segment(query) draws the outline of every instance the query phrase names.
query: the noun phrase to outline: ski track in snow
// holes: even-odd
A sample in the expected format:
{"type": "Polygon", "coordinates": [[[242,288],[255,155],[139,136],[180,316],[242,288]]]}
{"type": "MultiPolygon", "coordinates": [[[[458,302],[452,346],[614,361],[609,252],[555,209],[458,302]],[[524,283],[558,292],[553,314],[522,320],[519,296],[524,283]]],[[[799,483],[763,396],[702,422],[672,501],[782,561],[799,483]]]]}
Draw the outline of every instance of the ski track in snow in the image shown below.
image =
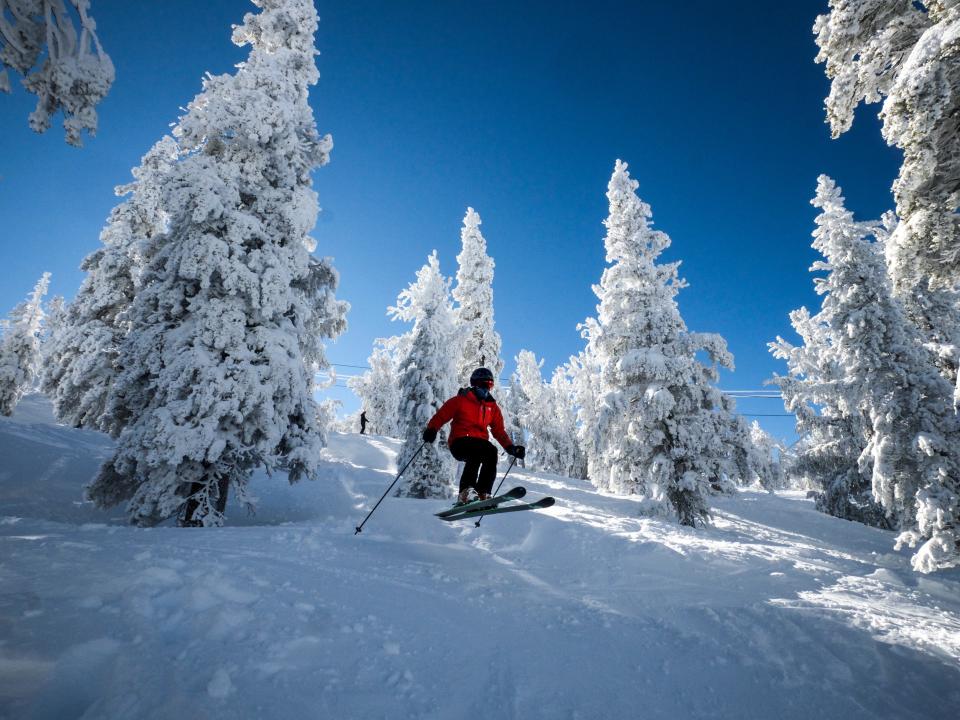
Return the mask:
{"type": "Polygon", "coordinates": [[[257,475],[250,490],[261,499],[254,517],[231,505],[230,526],[214,530],[126,527],[121,511],[101,512],[83,501],[80,490],[112,447],[104,436],[53,425],[38,397],[27,397],[17,417],[0,425],[0,718],[431,718],[453,720],[543,718],[954,718],[960,695],[960,572],[921,577],[909,571],[908,554],[892,552],[893,534],[821,515],[796,492],[775,496],[752,491],[716,501],[713,527],[694,530],[636,515],[636,501],[595,492],[586,482],[516,469],[507,483],[527,486],[531,498],[552,494],[559,502],[549,510],[449,524],[431,517],[445,502],[386,499],[358,537],[353,529],[393,479],[398,443],[390,438],[332,434],[321,480],[290,486],[281,478],[257,475]]]}

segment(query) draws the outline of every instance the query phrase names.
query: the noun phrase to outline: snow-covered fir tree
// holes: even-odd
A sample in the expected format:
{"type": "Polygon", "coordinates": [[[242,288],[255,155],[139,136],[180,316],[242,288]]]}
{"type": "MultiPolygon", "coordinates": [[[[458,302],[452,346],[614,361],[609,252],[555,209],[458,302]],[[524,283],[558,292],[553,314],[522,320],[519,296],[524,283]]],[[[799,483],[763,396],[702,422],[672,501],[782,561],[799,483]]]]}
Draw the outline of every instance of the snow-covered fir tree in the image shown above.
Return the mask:
{"type": "Polygon", "coordinates": [[[372,433],[393,437],[400,436],[401,425],[398,415],[400,398],[399,377],[399,362],[407,355],[411,338],[408,334],[385,339],[381,337],[375,341],[373,350],[368,359],[369,369],[361,375],[348,380],[347,385],[357,396],[361,402],[362,409],[366,411],[372,433]]]}
{"type": "Polygon", "coordinates": [[[820,313],[813,317],[805,307],[790,313],[791,324],[802,342],[798,346],[779,337],[769,347],[774,356],[787,362],[787,376],[775,376],[772,382],[780,388],[787,411],[795,415],[798,440],[791,453],[785,471],[793,484],[815,492],[816,505],[819,510],[837,517],[885,528],[890,527],[883,510],[874,498],[869,474],[861,471],[858,461],[867,443],[867,428],[863,417],[844,392],[844,371],[836,358],[834,334],[827,315],[820,313]]]}
{"type": "Polygon", "coordinates": [[[571,380],[576,410],[577,439],[585,464],[586,476],[602,491],[610,488],[598,484],[610,476],[603,471],[600,459],[599,413],[599,388],[601,372],[589,351],[591,346],[590,337],[600,330],[595,319],[589,318],[579,328],[583,337],[587,342],[587,348],[571,358],[568,363],[568,373],[571,380]]]}
{"type": "Polygon", "coordinates": [[[669,236],[650,227],[651,208],[636,195],[637,182],[630,177],[625,163],[618,160],[608,187],[609,212],[605,242],[608,266],[594,291],[600,300],[596,322],[590,329],[588,350],[599,368],[597,427],[597,460],[590,469],[598,486],[615,492],[641,494],[645,511],[672,515],[685,525],[694,525],[709,518],[708,500],[711,484],[736,473],[732,447],[728,446],[731,402],[711,384],[717,381],[718,366],[733,368],[733,359],[720,335],[688,332],[674,297],[685,284],[678,276],[678,263],[657,264],[656,259],[670,244],[669,236]],[[696,355],[704,350],[711,364],[703,364],[696,355]]]}
{"type": "MultiPolygon", "coordinates": [[[[513,372],[506,384],[497,393],[497,400],[502,412],[506,433],[518,444],[526,444],[527,433],[522,423],[521,418],[528,400],[523,393],[516,372],[513,372]]],[[[526,459],[518,461],[521,467],[525,466],[526,459]]]]}
{"type": "Polygon", "coordinates": [[[27,300],[19,304],[10,312],[0,344],[0,415],[10,416],[23,396],[33,388],[37,380],[41,362],[41,336],[45,314],[42,305],[49,286],[50,273],[44,273],[33,289],[27,300]]]}
{"type": "Polygon", "coordinates": [[[841,191],[830,178],[821,175],[813,204],[821,210],[814,233],[814,246],[827,260],[815,263],[812,270],[828,272],[816,280],[817,292],[824,296],[820,314],[807,321],[824,335],[819,344],[829,343],[820,364],[831,363],[833,380],[826,391],[814,387],[805,402],[818,404],[817,395],[835,395],[834,404],[851,419],[847,423],[862,433],[863,447],[857,466],[862,476],[869,477],[874,498],[883,507],[888,524],[903,531],[900,542],[921,546],[912,561],[915,568],[926,572],[960,562],[960,533],[957,526],[960,495],[960,421],[952,410],[952,388],[936,369],[930,351],[892,293],[880,245],[867,240],[868,234],[876,233],[876,224],[857,223],[845,207],[841,191]],[[863,429],[855,427],[858,417],[863,429]]]}
{"type": "Polygon", "coordinates": [[[86,257],[80,267],[87,273],[73,302],[69,304],[63,323],[51,333],[44,355],[42,389],[53,401],[55,414],[60,420],[73,426],[119,432],[126,419],[106,415],[107,399],[120,371],[116,364],[120,349],[130,327],[128,313],[139,283],[144,249],[166,229],[166,213],[162,208],[162,186],[178,155],[178,146],[171,137],[163,137],[142,159],[140,166],[132,170],[134,181],[115,190],[119,196],[129,195],[128,199],[113,209],[100,237],[102,246],[86,257]]]}
{"type": "Polygon", "coordinates": [[[534,353],[528,350],[521,350],[515,358],[516,367],[515,376],[519,392],[517,398],[522,400],[517,406],[517,413],[520,426],[526,430],[527,463],[531,468],[559,473],[558,466],[557,430],[554,418],[554,410],[550,391],[543,381],[541,370],[544,361],[537,359],[534,353]]]}
{"type": "Polygon", "coordinates": [[[515,376],[519,391],[518,396],[524,400],[516,407],[520,427],[525,428],[527,452],[527,461],[532,468],[574,477],[585,477],[585,464],[577,438],[576,415],[572,386],[563,369],[559,368],[554,372],[549,383],[544,382],[541,372],[543,361],[538,361],[532,351],[523,350],[517,355],[515,376]]]}
{"type": "Polygon", "coordinates": [[[442,430],[435,443],[423,443],[421,435],[428,422],[444,402],[457,391],[456,353],[450,351],[461,339],[451,301],[449,280],[441,274],[435,250],[417,274],[417,280],[399,294],[396,306],[390,308],[390,314],[395,319],[413,323],[409,346],[398,367],[400,396],[398,411],[402,433],[403,445],[397,460],[399,468],[405,465],[423,444],[422,449],[407,469],[397,491],[398,496],[422,498],[445,498],[453,495],[453,479],[455,464],[445,445],[446,429],[442,430]]]}
{"type": "Polygon", "coordinates": [[[782,445],[763,429],[757,421],[753,421],[750,425],[750,438],[754,451],[752,458],[751,468],[756,479],[765,490],[772,491],[783,488],[786,484],[783,467],[780,460],[784,449],[782,445]]]}
{"type": "Polygon", "coordinates": [[[458,382],[466,385],[472,371],[481,366],[489,368],[498,379],[501,375],[504,364],[501,358],[501,338],[494,328],[493,292],[494,260],[486,253],[486,242],[479,228],[481,221],[480,216],[472,207],[468,207],[461,232],[462,250],[457,257],[458,267],[453,295],[456,306],[457,321],[465,335],[458,362],[458,382]]]}
{"type": "Polygon", "coordinates": [[[314,39],[318,16],[311,0],[256,0],[260,14],[247,14],[232,35],[237,46],[250,46],[250,55],[234,75],[209,76],[174,130],[182,158],[162,180],[162,207],[169,217],[167,230],[143,244],[144,274],[128,315],[130,326],[116,362],[121,369],[107,407],[118,446],[89,489],[90,497],[104,507],[126,500],[131,522],[149,526],[177,514],[182,524],[221,524],[229,487],[243,500],[253,468],[285,469],[291,482],[314,475],[324,438],[311,388],[316,371],[327,366],[321,339],[344,330],[347,305],[334,297],[338,276],[329,261],[312,257],[316,243],[308,236],[319,212],[309,173],[328,161],[332,141],[318,134],[308,99],[308,88],[317,82],[314,39]]]}
{"type": "Polygon", "coordinates": [[[569,365],[555,369],[548,386],[552,399],[557,442],[557,472],[568,477],[587,479],[587,467],[585,455],[579,441],[578,428],[578,411],[576,403],[576,391],[569,365]]]}
{"type": "MultiPolygon", "coordinates": [[[[850,128],[858,104],[881,102],[882,133],[887,143],[903,151],[903,162],[893,188],[899,222],[885,244],[888,270],[897,296],[927,343],[933,347],[940,371],[952,382],[957,383],[958,347],[960,340],[960,318],[957,289],[960,282],[960,185],[954,179],[960,175],[960,134],[956,133],[955,119],[960,109],[960,64],[955,60],[960,49],[960,4],[953,0],[830,0],[830,13],[818,16],[814,29],[820,50],[815,60],[825,63],[832,87],[826,102],[828,120],[835,138],[850,128]]],[[[960,384],[955,395],[960,404],[960,384]]]]}
{"type": "Polygon", "coordinates": [[[80,147],[83,131],[95,136],[98,124],[96,105],[107,95],[115,76],[112,60],[104,51],[95,32],[96,24],[89,14],[90,1],[84,0],[0,0],[0,92],[10,93],[12,89],[8,69],[23,77],[23,86],[38,98],[37,106],[29,118],[30,128],[41,133],[49,129],[52,115],[62,109],[67,143],[80,147]],[[45,50],[42,66],[36,67],[45,50]],[[75,20],[70,10],[71,6],[76,14],[75,20]]]}

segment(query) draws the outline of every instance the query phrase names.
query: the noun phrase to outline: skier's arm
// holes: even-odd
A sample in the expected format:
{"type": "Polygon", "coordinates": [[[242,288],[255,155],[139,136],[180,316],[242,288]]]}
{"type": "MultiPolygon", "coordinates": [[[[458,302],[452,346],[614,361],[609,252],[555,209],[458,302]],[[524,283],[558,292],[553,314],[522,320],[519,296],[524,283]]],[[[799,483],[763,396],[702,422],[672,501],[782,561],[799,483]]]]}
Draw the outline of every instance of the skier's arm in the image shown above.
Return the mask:
{"type": "Polygon", "coordinates": [[[445,424],[451,420],[454,414],[456,407],[456,396],[445,402],[430,420],[427,425],[428,428],[437,431],[445,424]]]}

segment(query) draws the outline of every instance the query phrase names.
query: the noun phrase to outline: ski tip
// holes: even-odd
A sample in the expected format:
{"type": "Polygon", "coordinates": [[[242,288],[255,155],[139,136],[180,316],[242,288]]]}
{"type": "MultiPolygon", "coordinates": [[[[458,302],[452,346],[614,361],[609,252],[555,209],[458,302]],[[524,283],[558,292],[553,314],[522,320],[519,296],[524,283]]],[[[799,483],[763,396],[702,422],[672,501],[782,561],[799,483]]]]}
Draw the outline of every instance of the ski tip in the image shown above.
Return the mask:
{"type": "Polygon", "coordinates": [[[511,497],[517,499],[521,498],[525,496],[527,491],[524,487],[519,486],[510,490],[505,494],[511,497]]]}
{"type": "Polygon", "coordinates": [[[547,508],[552,506],[556,503],[555,498],[551,497],[545,497],[535,504],[540,508],[547,508]]]}

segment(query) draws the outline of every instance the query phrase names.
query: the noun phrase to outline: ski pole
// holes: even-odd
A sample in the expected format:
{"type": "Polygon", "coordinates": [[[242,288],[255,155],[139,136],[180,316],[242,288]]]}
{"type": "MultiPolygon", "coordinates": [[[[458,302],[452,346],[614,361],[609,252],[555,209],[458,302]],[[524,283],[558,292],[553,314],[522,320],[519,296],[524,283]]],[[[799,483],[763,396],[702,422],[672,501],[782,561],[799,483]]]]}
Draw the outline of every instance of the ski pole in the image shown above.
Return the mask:
{"type": "MultiPolygon", "coordinates": [[[[500,489],[505,481],[507,476],[516,462],[516,457],[511,455],[511,461],[508,467],[495,492],[494,491],[494,496],[499,495],[500,489]]],[[[484,515],[482,515],[475,521],[475,527],[479,528],[481,520],[483,519],[484,515]]]]}
{"type": "Polygon", "coordinates": [[[394,480],[364,519],[355,529],[355,535],[361,533],[363,526],[392,489],[408,467],[421,451],[427,442],[423,442],[399,472],[394,480]]]}

